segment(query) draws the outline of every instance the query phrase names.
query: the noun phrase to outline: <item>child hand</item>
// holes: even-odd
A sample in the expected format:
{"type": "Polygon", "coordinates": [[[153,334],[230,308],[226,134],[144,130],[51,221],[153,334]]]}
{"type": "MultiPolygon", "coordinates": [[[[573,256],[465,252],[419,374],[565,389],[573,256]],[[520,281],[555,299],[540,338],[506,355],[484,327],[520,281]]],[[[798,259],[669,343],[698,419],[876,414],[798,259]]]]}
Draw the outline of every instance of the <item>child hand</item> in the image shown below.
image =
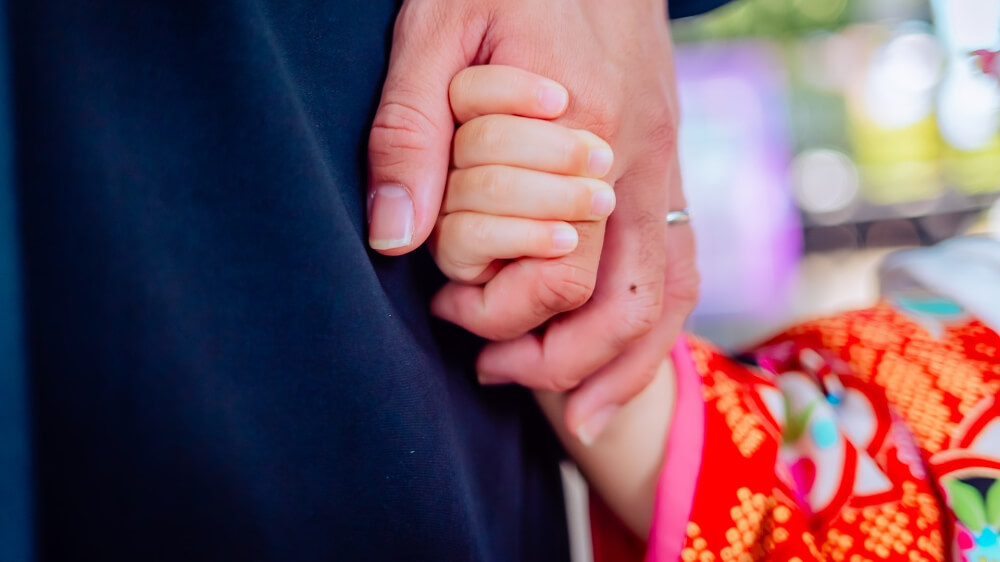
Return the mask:
{"type": "MultiPolygon", "coordinates": [[[[452,162],[441,214],[428,244],[437,264],[448,278],[462,284],[487,284],[509,265],[506,260],[529,258],[558,258],[575,250],[579,238],[571,222],[606,220],[616,204],[612,187],[599,179],[610,170],[613,158],[609,145],[588,131],[570,129],[545,120],[560,116],[568,104],[565,90],[556,83],[523,70],[501,66],[477,66],[463,70],[452,81],[449,98],[457,122],[461,124],[454,137],[452,162]],[[548,99],[538,92],[550,92],[548,99]]],[[[436,297],[434,311],[449,320],[449,309],[436,297]]],[[[521,335],[483,332],[477,334],[494,340],[521,335]]],[[[512,299],[523,296],[506,291],[498,299],[512,299]]]]}

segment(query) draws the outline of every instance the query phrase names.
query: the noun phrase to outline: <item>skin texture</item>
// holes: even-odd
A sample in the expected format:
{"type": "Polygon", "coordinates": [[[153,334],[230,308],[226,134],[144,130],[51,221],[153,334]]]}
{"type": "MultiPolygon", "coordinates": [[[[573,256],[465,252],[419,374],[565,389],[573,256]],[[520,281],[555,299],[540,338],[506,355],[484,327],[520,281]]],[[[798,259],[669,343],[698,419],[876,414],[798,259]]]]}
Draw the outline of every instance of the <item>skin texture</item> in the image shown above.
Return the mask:
{"type": "Polygon", "coordinates": [[[566,448],[587,479],[589,484],[636,536],[644,539],[648,536],[654,512],[657,486],[665,458],[666,441],[671,423],[676,396],[676,383],[672,364],[668,356],[659,366],[651,382],[628,403],[623,406],[599,438],[587,446],[574,439],[562,425],[566,395],[536,390],[535,397],[566,448]]]}
{"type": "Polygon", "coordinates": [[[667,229],[664,218],[668,210],[684,208],[676,150],[677,110],[667,18],[662,0],[615,2],[592,0],[406,0],[396,23],[388,76],[369,140],[371,245],[387,255],[398,255],[413,250],[427,239],[436,222],[448,173],[449,151],[455,120],[447,102],[450,79],[469,65],[488,63],[519,67],[550,78],[567,87],[570,102],[557,122],[571,128],[587,130],[611,144],[615,163],[604,178],[617,191],[617,207],[610,220],[575,223],[579,243],[563,258],[521,258],[504,265],[516,273],[488,272],[485,286],[450,283],[434,301],[433,312],[476,333],[494,332],[499,338],[485,348],[476,365],[484,383],[517,383],[541,390],[572,390],[565,403],[564,423],[583,442],[593,441],[620,406],[646,386],[696,300],[698,279],[694,264],[693,239],[688,226],[667,229]],[[483,307],[485,294],[521,295],[518,306],[483,307]],[[398,235],[408,219],[413,226],[410,235],[398,235]],[[395,229],[387,229],[386,220],[394,221],[395,229]]]}
{"type": "MultiPolygon", "coordinates": [[[[431,238],[431,248],[442,271],[454,270],[454,264],[480,263],[478,272],[494,270],[494,260],[538,256],[551,252],[551,241],[543,236],[531,236],[556,221],[603,220],[607,214],[595,215],[589,213],[593,197],[589,186],[598,185],[598,193],[611,190],[604,182],[594,180],[549,149],[571,138],[584,145],[593,139],[562,127],[563,137],[550,134],[558,125],[529,116],[542,113],[530,95],[534,87],[527,72],[511,67],[488,65],[462,70],[451,83],[451,109],[462,124],[454,142],[454,153],[477,152],[488,155],[481,165],[500,178],[517,171],[515,184],[481,181],[476,167],[463,169],[471,173],[460,173],[455,157],[444,198],[442,214],[431,238]],[[467,133],[484,112],[505,112],[528,117],[509,117],[495,122],[495,134],[482,136],[467,133]]],[[[536,400],[594,489],[639,538],[646,536],[652,518],[656,490],[676,393],[671,360],[663,359],[651,383],[619,410],[600,437],[586,447],[569,433],[563,424],[567,393],[536,390],[536,400]]],[[[487,281],[492,276],[479,273],[487,281]]]]}
{"type": "Polygon", "coordinates": [[[456,282],[439,294],[431,306],[436,313],[463,324],[489,340],[521,336],[520,330],[507,334],[488,324],[475,324],[476,316],[489,316],[492,309],[503,310],[509,315],[525,301],[519,293],[503,292],[503,287],[518,286],[517,277],[531,270],[521,267],[507,267],[507,261],[528,258],[559,258],[572,252],[579,242],[577,229],[569,222],[603,222],[613,210],[614,192],[611,186],[595,177],[607,173],[611,159],[592,169],[588,155],[593,150],[611,152],[607,144],[590,132],[571,129],[542,119],[550,117],[538,103],[538,83],[545,79],[511,66],[488,65],[466,68],[451,81],[451,108],[461,125],[454,135],[452,164],[440,216],[429,240],[430,250],[442,272],[456,282]],[[452,308],[457,301],[452,294],[464,291],[481,297],[470,304],[452,308]],[[509,115],[482,112],[507,111],[509,115]]]}

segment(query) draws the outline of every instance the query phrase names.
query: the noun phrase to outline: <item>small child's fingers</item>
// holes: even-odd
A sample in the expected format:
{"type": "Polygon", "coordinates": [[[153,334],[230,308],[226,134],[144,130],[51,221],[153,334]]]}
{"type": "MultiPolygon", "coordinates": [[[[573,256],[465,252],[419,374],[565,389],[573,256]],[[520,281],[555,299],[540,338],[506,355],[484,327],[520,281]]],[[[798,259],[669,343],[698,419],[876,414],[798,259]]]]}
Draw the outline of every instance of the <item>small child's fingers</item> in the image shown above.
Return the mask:
{"type": "Polygon", "coordinates": [[[577,231],[572,225],[559,221],[544,221],[514,217],[497,216],[472,212],[457,212],[442,216],[439,220],[431,248],[438,266],[447,277],[454,280],[469,283],[483,282],[482,275],[496,260],[513,259],[523,257],[552,258],[568,254],[576,248],[578,241],[577,231]]]}
{"type": "Polygon", "coordinates": [[[465,211],[538,219],[560,220],[569,222],[601,220],[611,214],[615,205],[615,193],[610,185],[600,179],[554,174],[510,166],[488,165],[451,170],[442,208],[444,214],[465,211]]]}
{"type": "Polygon", "coordinates": [[[457,123],[464,123],[476,117],[493,113],[520,115],[537,118],[554,119],[564,112],[568,104],[568,92],[563,86],[554,81],[519,68],[500,65],[484,65],[465,68],[452,79],[448,92],[453,113],[457,123]]]}
{"type": "Polygon", "coordinates": [[[500,114],[478,117],[461,126],[454,135],[453,164],[455,168],[466,168],[491,164],[500,164],[561,174],[599,178],[603,177],[610,171],[613,161],[613,152],[607,143],[589,131],[572,129],[547,121],[500,114]]]}

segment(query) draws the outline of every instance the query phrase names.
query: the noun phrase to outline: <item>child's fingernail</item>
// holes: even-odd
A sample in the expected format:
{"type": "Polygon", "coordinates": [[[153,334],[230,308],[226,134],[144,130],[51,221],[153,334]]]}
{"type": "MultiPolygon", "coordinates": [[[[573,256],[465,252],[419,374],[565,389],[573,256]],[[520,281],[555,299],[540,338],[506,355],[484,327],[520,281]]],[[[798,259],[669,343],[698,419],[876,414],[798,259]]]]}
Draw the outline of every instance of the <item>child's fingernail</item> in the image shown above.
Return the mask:
{"type": "Polygon", "coordinates": [[[603,218],[609,216],[615,208],[616,200],[614,191],[610,189],[603,189],[595,192],[592,196],[592,201],[591,212],[592,216],[603,218]]]}
{"type": "Polygon", "coordinates": [[[541,108],[548,114],[559,114],[564,110],[568,102],[568,94],[563,88],[552,85],[545,85],[540,88],[539,95],[539,103],[541,108]]]}
{"type": "Polygon", "coordinates": [[[554,249],[562,251],[570,251],[576,248],[578,241],[578,234],[575,228],[569,225],[559,225],[554,228],[552,235],[552,245],[554,249]]]}
{"type": "Polygon", "coordinates": [[[617,405],[612,404],[605,407],[592,414],[588,420],[577,429],[577,436],[583,445],[589,447],[598,439],[601,434],[607,427],[619,409],[617,405]]]}
{"type": "Polygon", "coordinates": [[[412,240],[414,224],[414,205],[406,189],[398,185],[381,185],[374,188],[369,200],[369,214],[370,218],[369,237],[370,246],[377,250],[386,250],[409,245],[412,240]]]}
{"type": "Polygon", "coordinates": [[[603,177],[610,171],[613,161],[613,152],[607,148],[595,148],[590,151],[588,159],[588,170],[590,174],[596,177],[603,177]]]}

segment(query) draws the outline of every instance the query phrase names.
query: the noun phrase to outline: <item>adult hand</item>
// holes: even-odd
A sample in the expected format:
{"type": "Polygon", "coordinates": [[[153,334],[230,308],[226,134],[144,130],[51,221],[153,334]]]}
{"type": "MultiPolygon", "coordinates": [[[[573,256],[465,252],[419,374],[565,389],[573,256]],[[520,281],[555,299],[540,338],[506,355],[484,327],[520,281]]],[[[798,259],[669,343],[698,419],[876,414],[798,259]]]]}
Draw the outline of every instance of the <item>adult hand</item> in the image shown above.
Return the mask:
{"type": "MultiPolygon", "coordinates": [[[[571,127],[588,130],[611,143],[615,164],[605,178],[618,191],[618,207],[607,223],[578,223],[579,243],[573,254],[554,260],[520,260],[509,265],[513,272],[501,279],[499,274],[484,287],[450,284],[434,299],[434,313],[477,333],[503,340],[487,345],[476,365],[485,383],[515,382],[538,389],[573,390],[566,404],[566,426],[585,442],[594,439],[619,406],[646,386],[695,301],[697,290],[692,234],[686,225],[667,230],[666,212],[684,207],[676,155],[677,111],[667,19],[663,0],[546,0],[406,0],[396,23],[388,75],[370,137],[370,244],[388,256],[409,252],[425,240],[438,216],[454,124],[448,103],[448,83],[459,70],[473,64],[494,63],[519,67],[556,80],[568,89],[570,104],[560,121],[571,127]],[[541,333],[524,333],[560,313],[541,333]]],[[[542,107],[566,103],[544,87],[536,92],[542,107]]],[[[607,164],[607,154],[588,154],[595,168],[607,164]]]]}

